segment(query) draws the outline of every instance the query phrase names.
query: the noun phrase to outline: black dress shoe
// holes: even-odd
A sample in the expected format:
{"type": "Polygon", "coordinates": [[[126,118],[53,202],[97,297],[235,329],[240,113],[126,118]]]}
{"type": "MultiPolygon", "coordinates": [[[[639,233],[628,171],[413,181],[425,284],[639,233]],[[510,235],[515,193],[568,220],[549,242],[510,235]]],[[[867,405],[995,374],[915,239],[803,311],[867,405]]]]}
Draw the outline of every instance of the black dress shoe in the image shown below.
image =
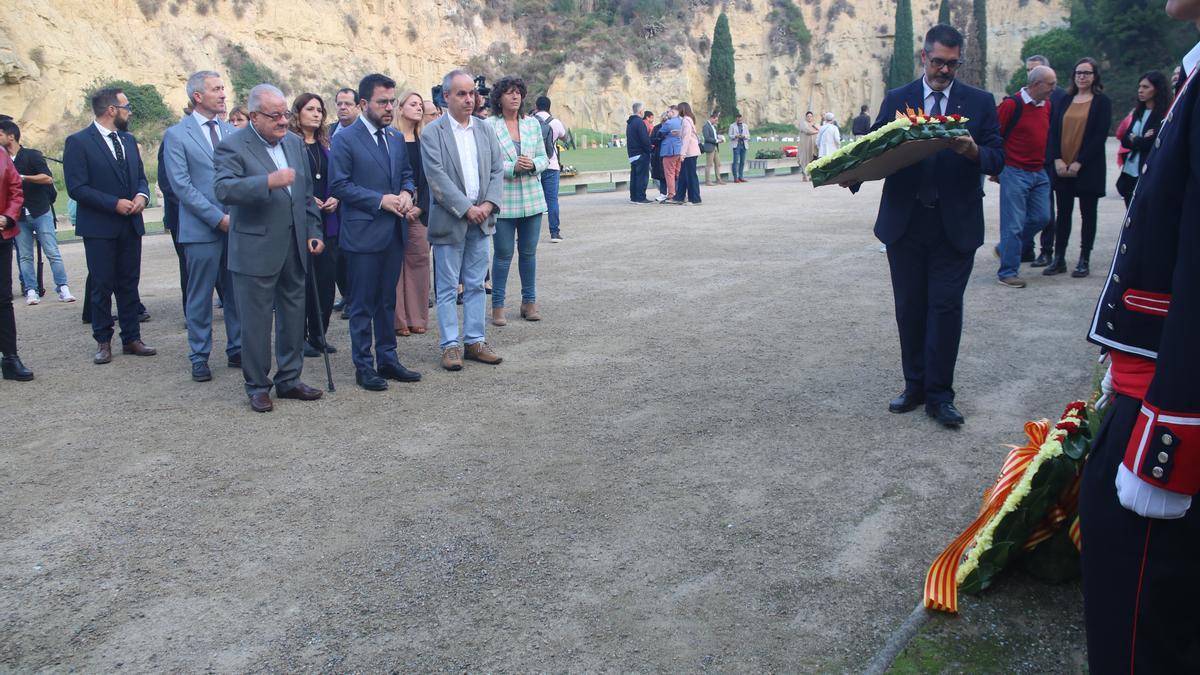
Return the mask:
{"type": "Polygon", "coordinates": [[[348,308],[343,308],[342,313],[341,311],[340,318],[343,320],[348,320],[349,318],[348,308]]]}
{"type": "Polygon", "coordinates": [[[941,424],[947,427],[959,427],[965,422],[964,418],[951,401],[926,405],[925,410],[927,414],[941,424]]]}
{"type": "Polygon", "coordinates": [[[326,342],[324,346],[324,352],[330,354],[337,353],[337,348],[331,345],[326,342]]]}
{"type": "Polygon", "coordinates": [[[241,368],[242,362],[240,353],[239,353],[228,356],[227,366],[231,368],[241,368]]]}
{"type": "Polygon", "coordinates": [[[415,371],[406,368],[397,362],[393,364],[384,364],[378,368],[378,374],[383,377],[402,382],[417,382],[421,380],[421,374],[415,371]]]}
{"type": "Polygon", "coordinates": [[[140,312],[138,319],[139,323],[147,322],[151,320],[151,316],[149,312],[140,312]]]}
{"type": "Polygon", "coordinates": [[[0,367],[3,379],[19,381],[29,381],[35,378],[32,371],[25,367],[17,355],[12,355],[4,356],[0,363],[0,367]]]}
{"type": "Polygon", "coordinates": [[[360,369],[356,371],[356,383],[364,389],[371,391],[382,391],[388,388],[388,383],[373,370],[369,369],[360,369]]]}
{"type": "Polygon", "coordinates": [[[1070,275],[1074,278],[1083,278],[1089,276],[1090,273],[1089,260],[1081,258],[1078,262],[1076,267],[1070,275]]]}
{"type": "Polygon", "coordinates": [[[303,348],[303,353],[304,357],[308,358],[312,358],[317,357],[321,355],[321,351],[310,343],[306,341],[303,348]]]}
{"type": "Polygon", "coordinates": [[[199,361],[192,363],[191,372],[192,380],[198,382],[206,382],[212,380],[212,374],[207,362],[202,361],[199,361]]]}
{"type": "Polygon", "coordinates": [[[1048,276],[1060,274],[1066,272],[1066,266],[1065,259],[1061,257],[1056,256],[1043,271],[1042,274],[1048,276]]]}
{"type": "Polygon", "coordinates": [[[889,412],[896,413],[906,413],[915,409],[924,402],[924,397],[923,393],[913,392],[906,390],[890,401],[888,408],[889,412]]]}
{"type": "Polygon", "coordinates": [[[344,298],[339,298],[332,306],[332,311],[339,311],[345,308],[346,302],[344,298]]]}
{"type": "Polygon", "coordinates": [[[323,395],[323,391],[309,386],[299,381],[296,385],[286,391],[281,391],[276,394],[280,398],[292,399],[304,401],[313,401],[319,399],[323,395]]]}
{"type": "Polygon", "coordinates": [[[1047,251],[1042,251],[1032,263],[1030,266],[1035,268],[1046,267],[1052,262],[1052,255],[1047,251]]]}

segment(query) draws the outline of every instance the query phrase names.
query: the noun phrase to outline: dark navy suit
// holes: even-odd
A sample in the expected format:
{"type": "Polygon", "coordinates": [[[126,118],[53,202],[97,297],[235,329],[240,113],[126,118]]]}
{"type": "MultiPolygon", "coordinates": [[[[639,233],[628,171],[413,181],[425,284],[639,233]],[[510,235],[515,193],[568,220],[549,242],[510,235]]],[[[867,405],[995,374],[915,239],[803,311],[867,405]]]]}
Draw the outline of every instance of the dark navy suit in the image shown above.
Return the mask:
{"type": "MultiPolygon", "coordinates": [[[[956,81],[944,103],[944,114],[959,114],[969,118],[967,126],[980,149],[978,161],[970,160],[948,149],[886,178],[874,232],[886,246],[893,287],[906,391],[924,395],[927,405],[954,401],[953,376],[961,336],[963,296],[977,249],[984,241],[982,174],[998,175],[1004,166],[1003,142],[999,132],[994,96],[956,81]],[[938,189],[932,207],[925,207],[918,199],[924,179],[929,175],[938,189]]],[[[875,129],[894,120],[898,110],[925,108],[923,82],[919,80],[887,93],[875,124],[875,129]]]]}
{"type": "Polygon", "coordinates": [[[126,344],[140,339],[138,283],[140,279],[141,239],[144,234],[142,214],[127,216],[116,213],[118,199],[135,199],[137,194],[149,195],[149,189],[136,139],[127,132],[118,132],[126,161],[126,170],[122,172],[105,139],[94,124],[66,138],[64,152],[64,176],[68,193],[77,203],[76,233],[84,239],[85,254],[89,272],[92,333],[97,342],[108,342],[112,339],[111,296],[116,294],[122,342],[126,344]]]}
{"type": "Polygon", "coordinates": [[[389,127],[383,129],[387,146],[386,154],[379,146],[377,140],[361,119],[333,137],[330,158],[330,193],[340,201],[339,246],[346,260],[350,290],[348,303],[353,362],[358,370],[373,370],[385,364],[398,364],[394,328],[395,296],[403,257],[406,228],[404,219],[379,208],[384,194],[415,193],[415,185],[404,138],[389,127]],[[374,334],[375,355],[372,359],[372,330],[374,334]]]}

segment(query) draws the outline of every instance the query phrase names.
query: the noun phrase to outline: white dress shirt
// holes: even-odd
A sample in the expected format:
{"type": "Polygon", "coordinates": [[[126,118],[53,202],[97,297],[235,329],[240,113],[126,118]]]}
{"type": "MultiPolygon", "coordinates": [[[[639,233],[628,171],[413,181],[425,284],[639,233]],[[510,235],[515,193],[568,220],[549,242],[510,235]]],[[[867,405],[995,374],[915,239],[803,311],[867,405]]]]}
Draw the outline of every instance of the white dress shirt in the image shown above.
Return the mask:
{"type": "MultiPolygon", "coordinates": [[[[930,86],[926,78],[923,75],[922,80],[924,99],[923,97],[925,114],[930,115],[933,107],[935,100],[933,95],[934,91],[930,86]]],[[[940,93],[944,94],[941,104],[941,114],[945,115],[949,114],[949,97],[954,84],[953,81],[940,93]]]]}
{"type": "MultiPolygon", "coordinates": [[[[378,144],[376,133],[379,129],[373,123],[368,120],[366,114],[360,114],[359,118],[368,130],[372,138],[372,141],[378,144]]],[[[385,149],[386,147],[390,154],[390,145],[387,140],[386,131],[383,135],[385,149]]]]}
{"type": "MultiPolygon", "coordinates": [[[[113,140],[108,134],[113,133],[117,130],[107,128],[100,124],[98,120],[94,122],[96,128],[101,134],[113,157],[117,158],[113,140]]],[[[122,151],[126,161],[128,163],[129,154],[127,149],[121,141],[118,132],[117,142],[121,142],[122,151]]],[[[145,200],[149,205],[149,196],[139,191],[135,196],[142,196],[145,200]]]]}
{"type": "MultiPolygon", "coordinates": [[[[210,147],[210,149],[214,149],[209,132],[209,128],[205,125],[211,120],[205,117],[197,111],[193,111],[192,116],[200,128],[201,134],[205,141],[210,147]]],[[[219,122],[215,127],[218,141],[223,140],[223,135],[219,122]]]]}
{"type": "MultiPolygon", "coordinates": [[[[281,142],[273,145],[267,142],[257,131],[251,124],[249,126],[264,145],[268,154],[278,169],[290,168],[281,142]]],[[[291,185],[286,188],[289,194],[292,192],[291,185]]]]}
{"type": "Polygon", "coordinates": [[[465,194],[473,203],[477,202],[481,190],[478,166],[478,150],[474,132],[472,127],[477,123],[473,116],[469,116],[466,126],[459,124],[453,117],[449,117],[448,121],[453,131],[460,164],[463,172],[465,194]]]}

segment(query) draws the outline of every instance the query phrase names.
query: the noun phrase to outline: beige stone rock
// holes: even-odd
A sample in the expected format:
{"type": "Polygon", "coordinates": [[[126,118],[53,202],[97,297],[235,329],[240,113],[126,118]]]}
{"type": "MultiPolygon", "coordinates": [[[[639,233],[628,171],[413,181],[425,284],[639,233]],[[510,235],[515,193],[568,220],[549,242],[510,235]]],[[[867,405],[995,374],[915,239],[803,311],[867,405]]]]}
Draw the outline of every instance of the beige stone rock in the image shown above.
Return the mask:
{"type": "MultiPolygon", "coordinates": [[[[97,81],[114,78],[156,85],[170,106],[183,108],[186,75],[203,67],[225,72],[222,52],[230,44],[242,45],[253,59],[279,73],[289,94],[310,90],[327,95],[372,71],[388,72],[404,86],[426,92],[449,70],[501,43],[520,53],[527,43],[512,25],[485,25],[479,15],[463,16],[459,3],[446,0],[257,2],[252,0],[216,3],[202,15],[191,2],[158,2],[159,10],[147,19],[136,0],[42,0],[9,4],[0,31],[0,110],[19,119],[32,137],[63,134],[63,119],[80,117],[85,107],[82,92],[97,81]]],[[[864,103],[876,108],[884,92],[883,69],[891,53],[894,3],[889,0],[842,1],[832,20],[833,0],[797,1],[814,36],[807,59],[771,54],[768,0],[749,0],[727,8],[735,48],[739,106],[751,124],[796,121],[805,110],[832,111],[841,119],[864,103]]],[[[707,58],[683,44],[672,47],[684,58],[682,68],[643,74],[634,63],[602,85],[598,75],[570,59],[550,88],[556,114],[570,126],[619,133],[635,99],[657,112],[666,104],[688,99],[699,110],[705,109],[707,58]]],[[[989,86],[998,94],[1019,61],[1018,53],[1024,38],[1064,24],[1067,0],[990,0],[989,5],[989,86]]],[[[692,37],[711,36],[718,9],[696,7],[689,28],[692,37]]],[[[914,25],[919,34],[936,19],[937,2],[923,2],[915,10],[914,25]]],[[[37,143],[52,148],[61,138],[47,138],[37,143]]],[[[140,0],[151,7],[157,0],[140,0]]]]}

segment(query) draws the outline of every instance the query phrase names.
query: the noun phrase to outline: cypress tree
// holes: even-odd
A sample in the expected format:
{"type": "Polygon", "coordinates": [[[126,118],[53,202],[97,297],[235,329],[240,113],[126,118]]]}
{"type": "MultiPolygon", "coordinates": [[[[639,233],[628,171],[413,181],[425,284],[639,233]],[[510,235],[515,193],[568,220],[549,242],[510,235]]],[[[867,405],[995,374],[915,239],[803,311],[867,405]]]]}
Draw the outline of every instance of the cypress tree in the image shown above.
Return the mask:
{"type": "Polygon", "coordinates": [[[938,16],[938,23],[940,24],[951,25],[950,2],[949,0],[941,0],[938,16]]]}
{"type": "Polygon", "coordinates": [[[979,79],[978,86],[987,90],[988,71],[987,66],[987,34],[988,30],[987,15],[987,0],[974,0],[974,7],[975,27],[977,46],[979,79]]]}
{"type": "Polygon", "coordinates": [[[896,5],[894,52],[892,57],[888,79],[888,88],[892,89],[900,87],[908,83],[913,79],[914,69],[914,59],[913,20],[910,0],[897,0],[896,5]]]}
{"type": "Polygon", "coordinates": [[[715,103],[721,114],[722,125],[731,123],[737,111],[737,101],[735,75],[734,50],[727,16],[723,11],[717,18],[713,36],[708,73],[710,101],[715,103]]]}

